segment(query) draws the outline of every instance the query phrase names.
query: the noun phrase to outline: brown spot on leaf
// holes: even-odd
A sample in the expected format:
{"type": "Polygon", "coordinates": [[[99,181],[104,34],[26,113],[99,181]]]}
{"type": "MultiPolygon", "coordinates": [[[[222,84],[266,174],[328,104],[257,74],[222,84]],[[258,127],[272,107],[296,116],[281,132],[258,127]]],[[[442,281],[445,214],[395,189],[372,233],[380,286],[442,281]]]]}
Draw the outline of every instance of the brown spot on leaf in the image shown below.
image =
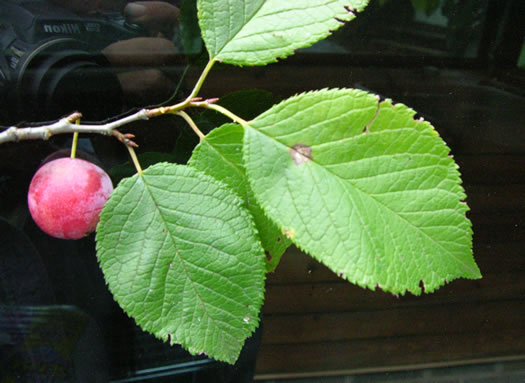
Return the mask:
{"type": "Polygon", "coordinates": [[[271,253],[267,250],[265,250],[266,258],[267,261],[270,262],[272,261],[272,257],[271,253]]]}
{"type": "Polygon", "coordinates": [[[312,148],[308,146],[301,144],[296,144],[291,148],[290,149],[290,155],[295,164],[295,165],[299,166],[303,164],[304,163],[311,161],[312,153],[312,148]]]}

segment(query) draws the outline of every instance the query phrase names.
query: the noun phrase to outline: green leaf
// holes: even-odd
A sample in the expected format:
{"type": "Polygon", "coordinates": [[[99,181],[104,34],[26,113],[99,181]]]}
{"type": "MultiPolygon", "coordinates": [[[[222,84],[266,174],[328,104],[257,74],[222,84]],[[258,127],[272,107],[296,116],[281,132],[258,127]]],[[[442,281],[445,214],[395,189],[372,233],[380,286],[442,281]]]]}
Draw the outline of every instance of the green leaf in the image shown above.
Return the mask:
{"type": "Polygon", "coordinates": [[[165,341],[180,344],[193,354],[205,353],[216,359],[232,363],[236,360],[245,340],[258,325],[258,316],[263,300],[265,272],[264,255],[250,216],[242,206],[242,201],[223,184],[196,169],[181,165],[161,163],[150,167],[141,174],[124,180],[117,187],[103,209],[97,231],[97,255],[108,285],[118,303],[145,330],[165,341]]]}
{"type": "Polygon", "coordinates": [[[242,65],[264,65],[293,54],[296,49],[308,47],[314,43],[325,38],[340,27],[346,21],[352,20],[355,16],[353,12],[363,10],[369,1],[367,0],[202,0],[197,2],[199,21],[204,41],[211,59],[231,64],[242,65]]]}
{"type": "Polygon", "coordinates": [[[407,290],[415,294],[421,293],[421,283],[427,293],[433,291],[445,283],[459,277],[480,278],[480,273],[472,257],[472,225],[465,215],[468,209],[457,166],[449,155],[449,149],[428,122],[413,119],[415,112],[401,104],[393,105],[390,100],[379,102],[378,97],[359,90],[335,89],[302,94],[282,102],[258,117],[245,127],[244,154],[246,172],[257,199],[266,212],[296,244],[344,278],[360,286],[403,294],[407,290]]]}
{"type": "Polygon", "coordinates": [[[283,253],[290,244],[289,240],[283,236],[279,228],[266,216],[256,200],[246,178],[244,166],[242,160],[242,146],[244,130],[241,126],[234,124],[226,124],[209,133],[194,151],[188,164],[212,176],[228,185],[244,202],[245,208],[249,210],[252,215],[259,234],[262,245],[266,253],[267,271],[273,271],[278,264],[283,253]]]}

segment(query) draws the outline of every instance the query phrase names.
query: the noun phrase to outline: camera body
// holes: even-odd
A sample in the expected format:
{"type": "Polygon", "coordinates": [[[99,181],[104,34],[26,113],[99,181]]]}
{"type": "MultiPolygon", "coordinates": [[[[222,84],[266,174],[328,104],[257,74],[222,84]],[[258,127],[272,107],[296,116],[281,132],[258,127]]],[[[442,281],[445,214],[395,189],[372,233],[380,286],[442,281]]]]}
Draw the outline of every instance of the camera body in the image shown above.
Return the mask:
{"type": "Polygon", "coordinates": [[[127,23],[121,14],[106,13],[83,17],[43,0],[0,0],[0,116],[3,124],[16,122],[22,118],[26,120],[42,120],[55,119],[74,110],[81,110],[87,119],[97,120],[119,112],[122,106],[122,92],[116,75],[101,52],[103,48],[117,41],[148,35],[141,27],[127,23]]]}

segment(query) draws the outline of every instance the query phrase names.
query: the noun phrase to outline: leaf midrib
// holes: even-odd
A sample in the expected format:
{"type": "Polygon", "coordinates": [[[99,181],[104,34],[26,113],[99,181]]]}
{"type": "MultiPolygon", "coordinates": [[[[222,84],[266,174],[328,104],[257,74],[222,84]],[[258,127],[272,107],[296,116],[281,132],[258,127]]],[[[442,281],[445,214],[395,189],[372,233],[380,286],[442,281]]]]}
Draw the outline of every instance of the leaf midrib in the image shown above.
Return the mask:
{"type": "MultiPolygon", "coordinates": [[[[188,271],[186,267],[185,261],[179,251],[173,236],[167,224],[167,221],[163,215],[159,205],[155,198],[146,181],[144,174],[140,172],[139,176],[142,180],[145,187],[150,197],[156,208],[160,217],[161,217],[166,230],[166,235],[169,233],[170,240],[175,250],[175,253],[183,267],[186,278],[190,283],[193,290],[201,305],[204,309],[207,316],[212,322],[215,327],[219,331],[221,339],[224,343],[224,332],[220,330],[220,328],[211,314],[209,313],[207,304],[202,298],[198,292],[195,286],[194,282],[190,276],[188,271]]],[[[163,315],[165,311],[165,300],[163,300],[162,309],[163,315]]],[[[194,315],[197,310],[193,310],[194,315]]],[[[192,318],[192,324],[195,322],[192,318]]]]}
{"type": "MultiPolygon", "coordinates": [[[[352,183],[350,181],[340,177],[329,169],[325,168],[322,164],[318,163],[313,157],[310,161],[324,171],[328,172],[345,185],[346,183],[357,191],[376,203],[378,205],[389,211],[403,221],[420,232],[424,236],[444,250],[451,258],[455,259],[473,274],[477,274],[473,268],[465,264],[465,262],[447,249],[442,246],[439,242],[437,242],[420,228],[403,217],[386,205],[352,183]]],[[[287,149],[287,151],[290,150],[289,146],[283,143],[276,138],[265,133],[247,123],[244,127],[252,129],[258,133],[268,138],[287,149]]],[[[381,104],[377,104],[377,108],[379,109],[381,104]]],[[[360,136],[356,135],[351,137],[354,138],[360,136]]],[[[366,132],[360,134],[368,134],[366,132]]]]}

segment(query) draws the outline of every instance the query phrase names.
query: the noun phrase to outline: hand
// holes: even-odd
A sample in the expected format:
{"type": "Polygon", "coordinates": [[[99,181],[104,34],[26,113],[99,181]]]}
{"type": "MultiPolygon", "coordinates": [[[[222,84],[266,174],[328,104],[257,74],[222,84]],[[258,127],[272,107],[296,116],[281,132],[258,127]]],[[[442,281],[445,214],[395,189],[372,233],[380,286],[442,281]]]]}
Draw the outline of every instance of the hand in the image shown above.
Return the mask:
{"type": "Polygon", "coordinates": [[[162,1],[148,1],[142,2],[133,2],[126,5],[123,12],[129,22],[139,24],[143,26],[152,32],[153,36],[160,37],[165,37],[171,40],[179,15],[179,9],[173,5],[162,1]]]}
{"type": "MultiPolygon", "coordinates": [[[[123,69],[117,74],[124,94],[124,102],[127,107],[134,106],[142,106],[163,101],[169,98],[176,88],[176,80],[170,78],[159,68],[168,67],[177,64],[178,51],[171,41],[178,21],[179,9],[175,6],[169,3],[161,1],[140,1],[126,4],[123,13],[128,22],[141,25],[149,31],[150,37],[139,37],[114,43],[105,48],[102,52],[113,67],[123,69]]],[[[86,15],[91,15],[105,11],[121,11],[123,4],[122,0],[50,0],[55,3],[74,12],[86,15]]]]}
{"type": "Polygon", "coordinates": [[[124,93],[125,103],[129,106],[142,106],[146,104],[157,103],[167,99],[174,91],[176,87],[175,81],[171,79],[159,68],[172,66],[177,64],[178,51],[170,40],[173,36],[179,13],[179,9],[169,3],[158,1],[134,2],[126,5],[123,12],[128,22],[141,25],[149,30],[152,37],[140,37],[114,43],[104,49],[103,53],[114,67],[121,68],[138,68],[119,73],[118,77],[124,93]]]}

